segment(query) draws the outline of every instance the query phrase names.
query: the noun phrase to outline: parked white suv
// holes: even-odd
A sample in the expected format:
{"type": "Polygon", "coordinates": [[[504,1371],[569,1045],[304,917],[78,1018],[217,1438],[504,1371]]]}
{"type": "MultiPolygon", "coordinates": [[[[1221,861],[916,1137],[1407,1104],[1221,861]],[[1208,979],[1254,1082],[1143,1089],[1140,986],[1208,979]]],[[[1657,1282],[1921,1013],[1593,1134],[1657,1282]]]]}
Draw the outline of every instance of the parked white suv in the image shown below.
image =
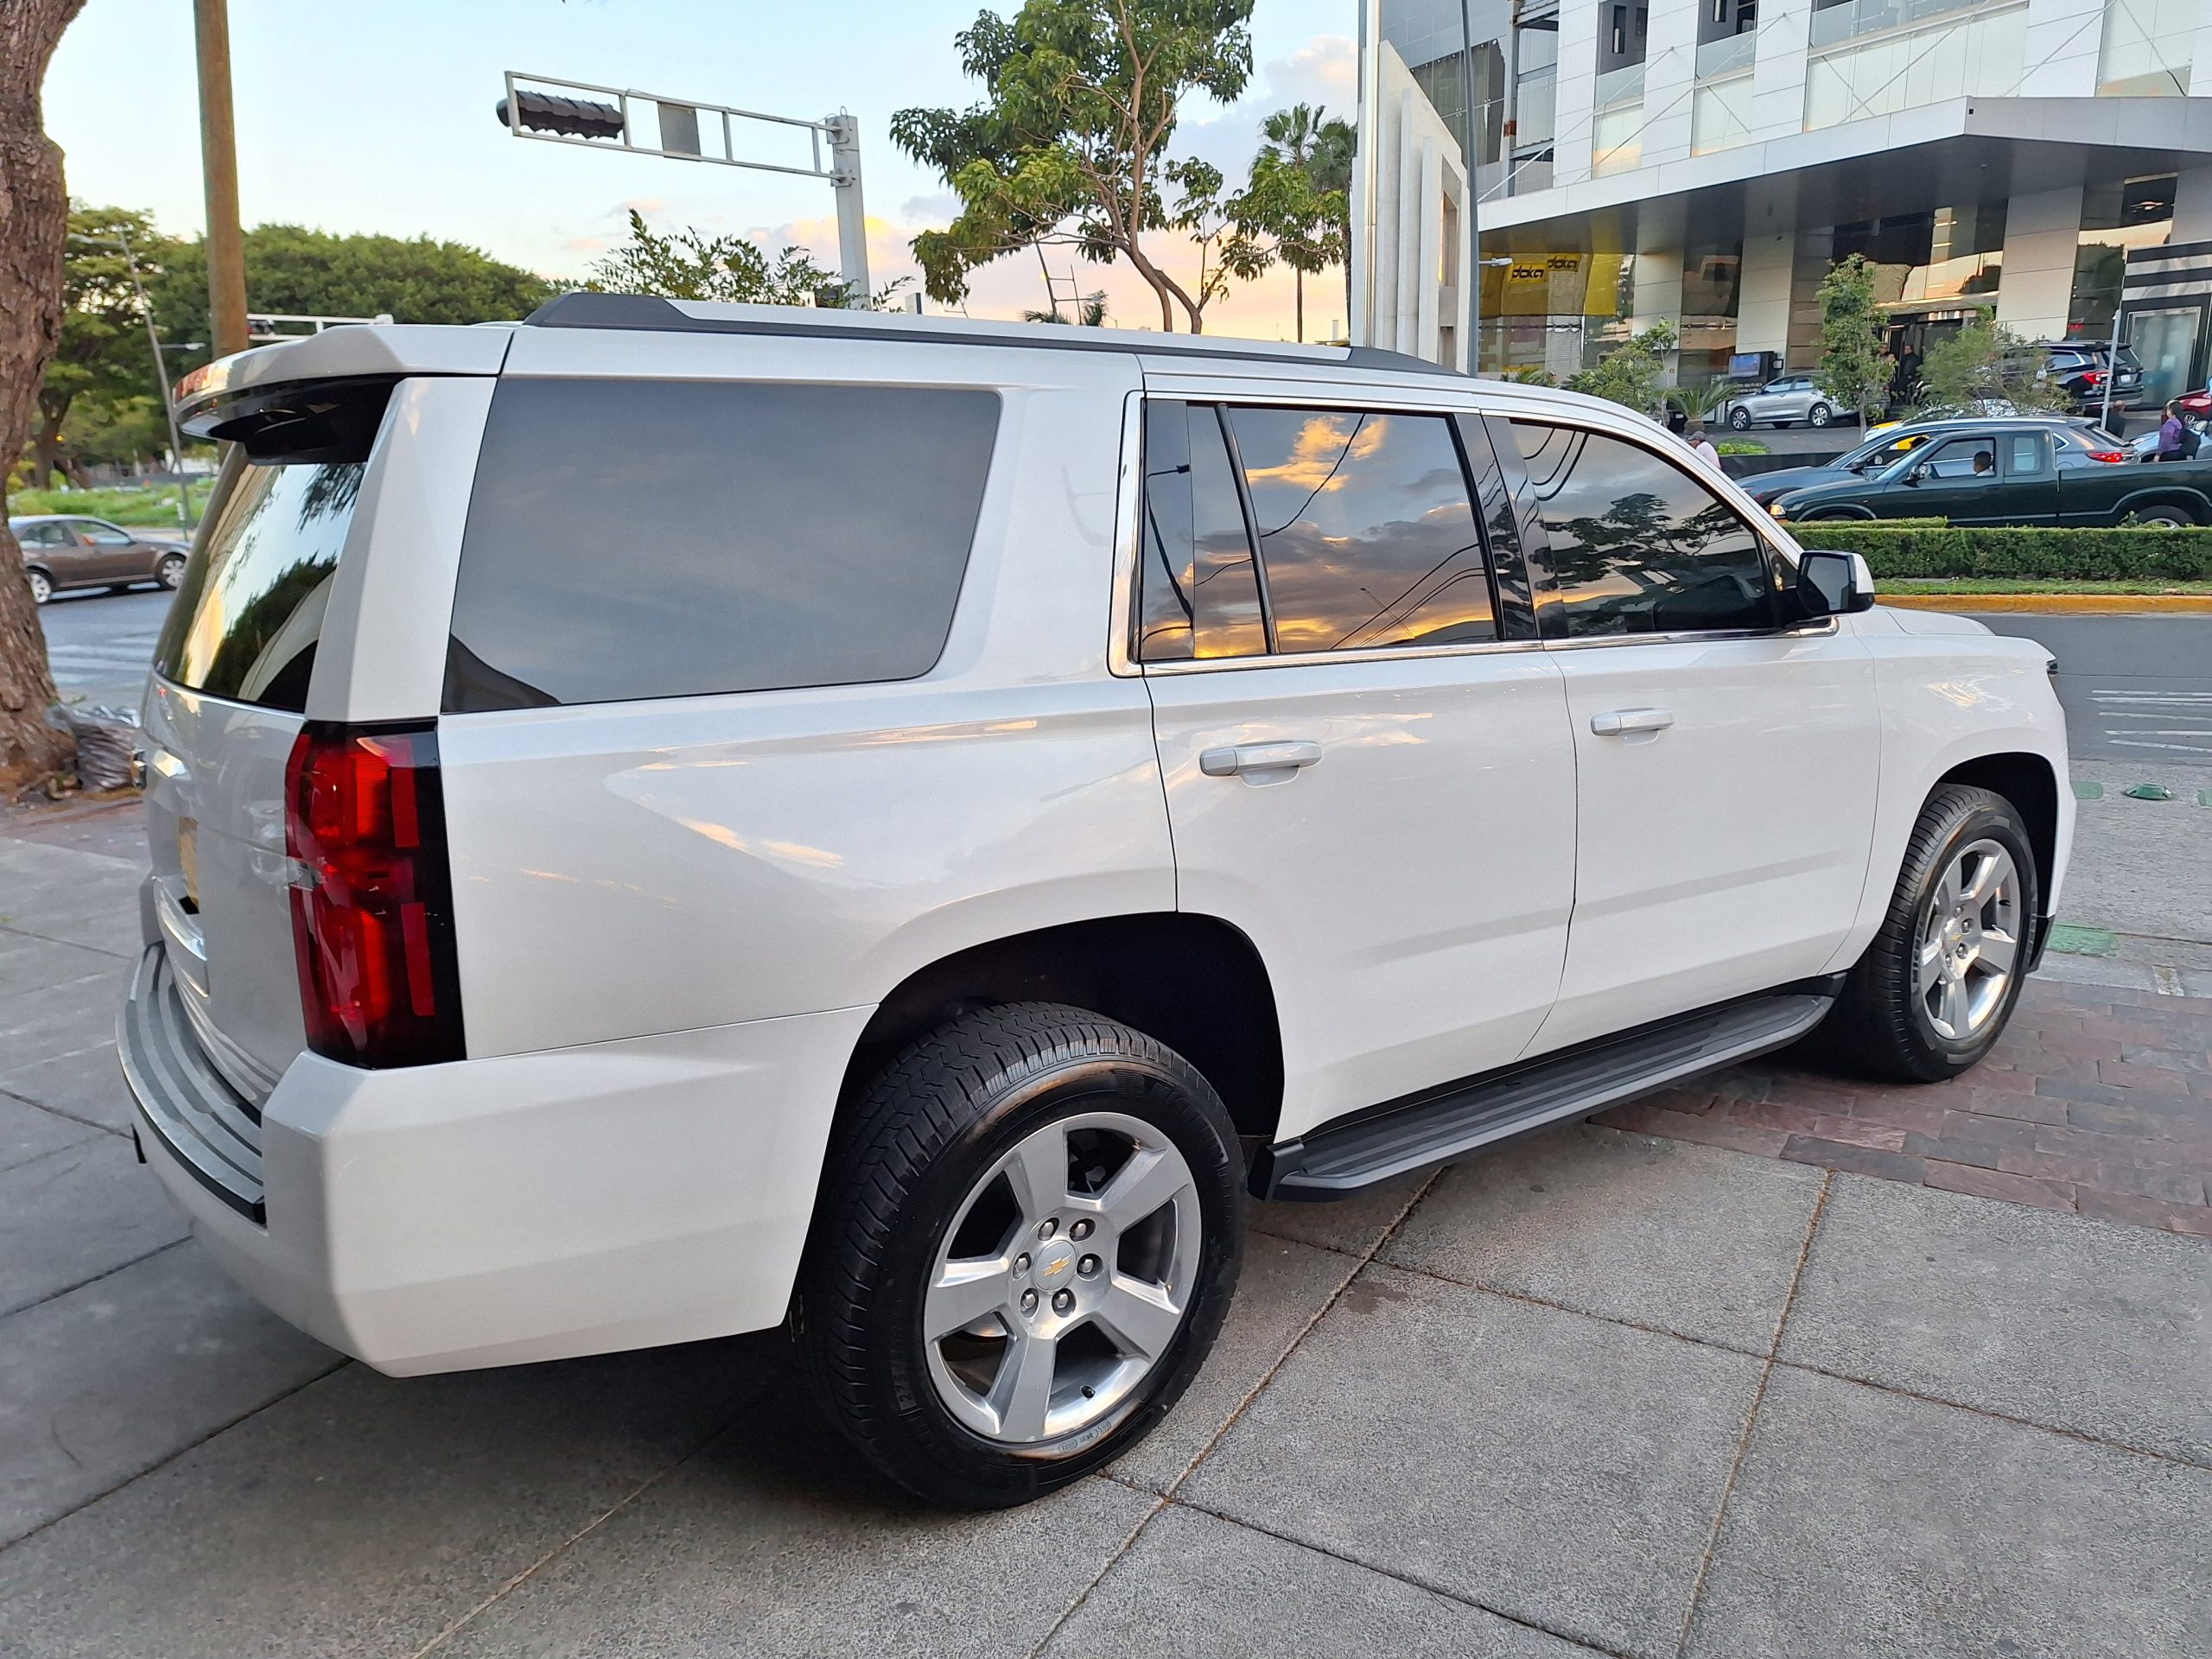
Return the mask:
{"type": "Polygon", "coordinates": [[[836,1416],[884,1471],[937,1501],[990,1506],[1033,1497],[1115,1458],[1168,1411],[1212,1344],[1236,1284],[1245,1197],[1333,1198],[1808,1035],[1889,1077],[1948,1077],[1987,1051],[2035,960],[2071,839],[2063,730],[2042,650],[1946,616],[1874,609],[1863,563],[1801,551],[1756,505],[1627,410],[1550,390],[1475,381],[1384,353],[575,295],[513,329],[349,328],[227,359],[185,389],[191,429],[236,442],[161,645],[145,711],[153,869],[121,1045],[147,1155],[238,1279],[321,1340],[402,1376],[683,1341],[790,1323],[836,1416]]]}

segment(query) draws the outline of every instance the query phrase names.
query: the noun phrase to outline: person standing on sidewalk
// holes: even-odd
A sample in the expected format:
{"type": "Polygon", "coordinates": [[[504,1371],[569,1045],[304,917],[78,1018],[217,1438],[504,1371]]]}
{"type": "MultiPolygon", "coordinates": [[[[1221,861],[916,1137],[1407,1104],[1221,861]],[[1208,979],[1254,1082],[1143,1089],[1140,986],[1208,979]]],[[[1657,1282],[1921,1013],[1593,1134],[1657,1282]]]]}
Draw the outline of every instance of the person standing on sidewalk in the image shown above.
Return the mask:
{"type": "Polygon", "coordinates": [[[1701,423],[1693,419],[1683,434],[1684,439],[1697,457],[1716,470],[1719,470],[1719,456],[1717,448],[1709,438],[1701,423]]]}

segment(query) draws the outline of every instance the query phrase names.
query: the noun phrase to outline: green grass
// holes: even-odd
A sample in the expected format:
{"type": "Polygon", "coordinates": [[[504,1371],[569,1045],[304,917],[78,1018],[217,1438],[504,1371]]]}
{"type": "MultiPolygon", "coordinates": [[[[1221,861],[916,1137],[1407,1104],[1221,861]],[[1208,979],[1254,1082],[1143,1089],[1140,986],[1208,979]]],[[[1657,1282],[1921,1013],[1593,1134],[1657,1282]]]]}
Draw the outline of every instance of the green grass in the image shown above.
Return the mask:
{"type": "Polygon", "coordinates": [[[2059,578],[1999,578],[1921,579],[1892,576],[1880,583],[1894,593],[1961,595],[2023,594],[2105,594],[2123,595],[2212,594],[2212,581],[2181,581],[2075,580],[2059,578]]]}
{"type": "MultiPolygon", "coordinates": [[[[61,513],[78,514],[110,520],[122,525],[176,527],[176,489],[173,484],[149,487],[120,487],[83,490],[16,490],[8,496],[7,509],[11,516],[61,513]]],[[[196,480],[188,486],[194,519],[204,512],[212,481],[196,480]]]]}

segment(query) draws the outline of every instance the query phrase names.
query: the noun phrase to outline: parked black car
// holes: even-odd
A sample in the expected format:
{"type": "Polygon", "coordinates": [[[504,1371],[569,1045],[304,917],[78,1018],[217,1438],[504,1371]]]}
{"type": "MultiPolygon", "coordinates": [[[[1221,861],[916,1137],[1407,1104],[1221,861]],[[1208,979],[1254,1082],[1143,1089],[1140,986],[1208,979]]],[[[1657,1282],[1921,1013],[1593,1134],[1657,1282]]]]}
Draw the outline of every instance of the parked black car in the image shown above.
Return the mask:
{"type": "Polygon", "coordinates": [[[2107,378],[2112,378],[2111,404],[2115,410],[2133,403],[2140,395],[2143,379],[2142,365],[2129,346],[2120,346],[2115,365],[2109,341],[2066,341],[2044,347],[2044,372],[2064,391],[2071,408],[2079,412],[2101,411],[2104,405],[2107,378]]]}
{"type": "Polygon", "coordinates": [[[2055,416],[2047,417],[1929,419],[1886,427],[1862,443],[1828,461],[1758,474],[1738,480],[1745,490],[1764,506],[1791,491],[1872,478],[1910,451],[1937,437],[2001,429],[2044,430],[2052,434],[2058,467],[2121,463],[2128,458],[2123,441],[2084,419],[2055,416]]]}
{"type": "Polygon", "coordinates": [[[2113,525],[2130,518],[2145,524],[2212,524],[2212,460],[2155,464],[2078,459],[2068,423],[2015,419],[1959,424],[1958,429],[1929,438],[1876,472],[1786,491],[1770,503],[1773,516],[1792,523],[1898,518],[1936,518],[1960,524],[2113,525]]]}

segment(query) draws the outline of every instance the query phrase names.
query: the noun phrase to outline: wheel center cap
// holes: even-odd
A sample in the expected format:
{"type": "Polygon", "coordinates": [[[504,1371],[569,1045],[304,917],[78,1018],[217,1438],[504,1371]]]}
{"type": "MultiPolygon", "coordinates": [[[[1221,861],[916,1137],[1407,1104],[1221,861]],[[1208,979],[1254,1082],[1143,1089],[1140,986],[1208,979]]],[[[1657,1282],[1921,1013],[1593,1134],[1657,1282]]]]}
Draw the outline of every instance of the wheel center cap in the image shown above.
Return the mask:
{"type": "Polygon", "coordinates": [[[1075,1248],[1065,1239],[1055,1239],[1039,1246],[1034,1253],[1031,1276],[1035,1285],[1046,1288],[1053,1288],[1072,1278],[1077,1255],[1075,1248]]]}

